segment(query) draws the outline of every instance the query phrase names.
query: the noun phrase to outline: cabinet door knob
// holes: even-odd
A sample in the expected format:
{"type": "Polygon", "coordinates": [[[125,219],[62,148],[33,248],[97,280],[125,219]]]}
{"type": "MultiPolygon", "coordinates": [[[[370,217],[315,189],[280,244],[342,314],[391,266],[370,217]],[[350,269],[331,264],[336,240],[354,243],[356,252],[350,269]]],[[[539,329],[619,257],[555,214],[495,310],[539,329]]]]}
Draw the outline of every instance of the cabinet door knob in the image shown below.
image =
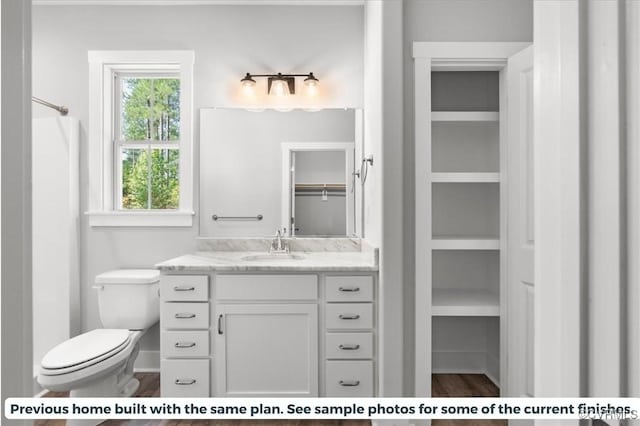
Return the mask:
{"type": "Polygon", "coordinates": [[[192,385],[196,383],[196,379],[176,379],[174,383],[177,385],[192,385]]]}
{"type": "Polygon", "coordinates": [[[339,349],[344,350],[357,350],[361,347],[360,346],[359,344],[340,344],[339,347],[339,349]]]}
{"type": "Polygon", "coordinates": [[[176,319],[191,319],[196,317],[196,314],[194,313],[176,313],[175,316],[176,319]]]}
{"type": "Polygon", "coordinates": [[[340,314],[339,317],[339,319],[348,320],[356,320],[360,318],[360,315],[358,314],[340,314]]]}
{"type": "Polygon", "coordinates": [[[340,380],[339,383],[341,386],[350,387],[359,386],[360,382],[359,380],[340,380]]]}
{"type": "Polygon", "coordinates": [[[196,343],[194,342],[176,342],[174,346],[177,348],[191,348],[196,346],[196,343]]]}
{"type": "Polygon", "coordinates": [[[194,291],[195,289],[195,287],[191,286],[174,286],[173,289],[175,291],[179,291],[177,292],[184,291],[194,291]]]}
{"type": "Polygon", "coordinates": [[[351,287],[343,287],[341,286],[337,289],[341,292],[359,292],[361,288],[353,286],[351,287]]]}

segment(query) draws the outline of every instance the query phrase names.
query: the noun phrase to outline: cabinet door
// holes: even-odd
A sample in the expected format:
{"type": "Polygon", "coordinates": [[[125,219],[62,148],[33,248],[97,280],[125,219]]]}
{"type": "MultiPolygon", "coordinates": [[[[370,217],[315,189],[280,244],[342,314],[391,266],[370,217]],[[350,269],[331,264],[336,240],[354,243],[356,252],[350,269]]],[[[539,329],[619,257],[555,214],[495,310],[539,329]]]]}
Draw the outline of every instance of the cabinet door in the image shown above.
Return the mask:
{"type": "Polygon", "coordinates": [[[318,325],[316,304],[302,304],[266,305],[254,304],[228,305],[217,305],[216,314],[217,323],[215,360],[216,364],[216,396],[244,397],[249,396],[295,396],[314,397],[318,395],[318,325]]]}

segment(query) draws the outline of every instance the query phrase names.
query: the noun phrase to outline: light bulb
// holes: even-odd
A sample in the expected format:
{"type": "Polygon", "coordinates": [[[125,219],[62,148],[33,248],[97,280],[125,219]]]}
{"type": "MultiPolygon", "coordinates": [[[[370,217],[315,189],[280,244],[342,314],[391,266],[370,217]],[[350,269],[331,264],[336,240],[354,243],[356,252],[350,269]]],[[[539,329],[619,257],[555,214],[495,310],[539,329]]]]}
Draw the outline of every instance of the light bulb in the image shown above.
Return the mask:
{"type": "Polygon", "coordinates": [[[254,86],[252,85],[247,85],[243,84],[243,92],[246,96],[250,96],[254,95],[254,86]]]}
{"type": "Polygon", "coordinates": [[[317,94],[319,81],[313,74],[314,73],[309,73],[309,75],[304,79],[304,83],[306,87],[306,91],[309,96],[314,96],[317,94]]]}
{"type": "Polygon", "coordinates": [[[307,95],[312,96],[313,96],[317,95],[318,91],[318,87],[317,84],[312,84],[310,85],[306,85],[306,88],[305,88],[307,95]]]}
{"type": "Polygon", "coordinates": [[[275,79],[277,80],[273,80],[271,91],[275,96],[284,96],[289,94],[289,90],[288,85],[286,81],[281,79],[275,79]]]}
{"type": "Polygon", "coordinates": [[[253,95],[254,91],[254,86],[256,85],[256,81],[253,79],[249,73],[247,73],[245,77],[241,80],[242,85],[244,94],[250,96],[248,95],[253,95]]]}

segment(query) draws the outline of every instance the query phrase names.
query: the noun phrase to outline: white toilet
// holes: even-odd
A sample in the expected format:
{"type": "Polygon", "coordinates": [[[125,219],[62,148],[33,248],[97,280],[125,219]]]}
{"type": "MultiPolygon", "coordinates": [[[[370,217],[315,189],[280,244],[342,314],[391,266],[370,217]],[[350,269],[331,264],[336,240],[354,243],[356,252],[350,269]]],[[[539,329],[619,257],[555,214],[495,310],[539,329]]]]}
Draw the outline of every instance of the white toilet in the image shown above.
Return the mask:
{"type": "Polygon", "coordinates": [[[53,391],[70,391],[70,397],[127,397],[133,395],[139,387],[139,381],[133,377],[133,366],[139,350],[138,342],[147,329],[159,321],[159,271],[155,270],[129,269],[106,272],[97,276],[95,282],[98,293],[99,313],[104,328],[90,331],[60,344],[49,351],[42,359],[37,380],[43,388],[53,391]]]}

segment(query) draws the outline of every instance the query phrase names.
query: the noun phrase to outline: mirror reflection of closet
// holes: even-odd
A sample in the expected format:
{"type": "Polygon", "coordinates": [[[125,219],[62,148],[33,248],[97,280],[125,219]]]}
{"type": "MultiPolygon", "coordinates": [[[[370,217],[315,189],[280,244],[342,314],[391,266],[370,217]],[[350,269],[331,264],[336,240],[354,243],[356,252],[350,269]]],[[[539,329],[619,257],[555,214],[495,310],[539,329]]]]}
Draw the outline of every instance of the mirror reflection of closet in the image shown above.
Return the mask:
{"type": "Polygon", "coordinates": [[[283,181],[283,211],[286,212],[283,218],[283,228],[286,228],[288,235],[302,237],[336,237],[353,235],[355,231],[355,204],[353,175],[354,169],[354,143],[283,143],[283,164],[288,164],[283,181]]]}

